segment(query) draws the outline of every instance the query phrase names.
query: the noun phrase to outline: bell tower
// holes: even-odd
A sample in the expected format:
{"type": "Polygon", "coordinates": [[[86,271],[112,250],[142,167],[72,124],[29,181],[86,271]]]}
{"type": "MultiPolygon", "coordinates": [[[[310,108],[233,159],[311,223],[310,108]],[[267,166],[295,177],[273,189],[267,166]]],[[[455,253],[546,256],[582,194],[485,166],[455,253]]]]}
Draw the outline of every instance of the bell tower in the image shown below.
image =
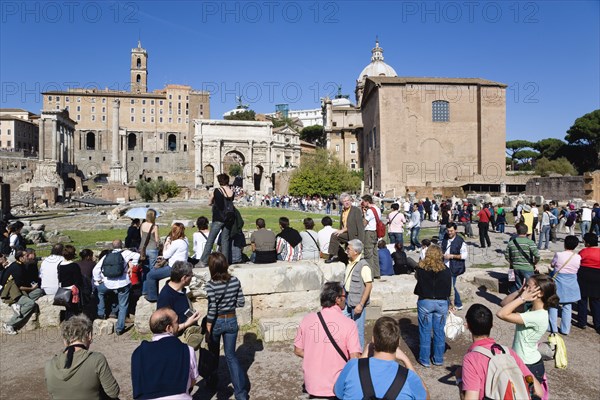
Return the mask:
{"type": "Polygon", "coordinates": [[[130,84],[132,93],[147,93],[147,58],[148,58],[146,50],[141,47],[141,41],[138,40],[137,48],[133,48],[131,52],[130,84]]]}

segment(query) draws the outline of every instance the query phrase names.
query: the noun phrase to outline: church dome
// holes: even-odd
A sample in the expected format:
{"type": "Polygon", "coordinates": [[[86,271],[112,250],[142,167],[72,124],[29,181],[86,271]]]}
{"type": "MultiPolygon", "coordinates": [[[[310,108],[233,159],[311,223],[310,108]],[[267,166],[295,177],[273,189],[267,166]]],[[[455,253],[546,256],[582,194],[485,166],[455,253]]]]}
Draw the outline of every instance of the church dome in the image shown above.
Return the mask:
{"type": "Polygon", "coordinates": [[[372,49],[371,63],[364,68],[360,74],[357,79],[358,82],[364,81],[365,77],[376,76],[384,76],[393,77],[397,76],[396,71],[390,66],[384,62],[383,49],[379,45],[379,43],[377,39],[375,48],[372,49]]]}

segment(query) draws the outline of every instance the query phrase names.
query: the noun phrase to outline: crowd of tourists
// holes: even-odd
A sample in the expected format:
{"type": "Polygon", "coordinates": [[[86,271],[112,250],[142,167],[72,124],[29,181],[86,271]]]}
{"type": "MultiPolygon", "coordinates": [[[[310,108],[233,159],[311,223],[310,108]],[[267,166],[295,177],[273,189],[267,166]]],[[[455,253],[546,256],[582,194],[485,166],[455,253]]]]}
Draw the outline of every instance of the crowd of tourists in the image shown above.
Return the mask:
{"type": "MultiPolygon", "coordinates": [[[[118,397],[120,389],[103,354],[90,350],[93,336],[91,320],[117,317],[115,332],[120,336],[132,326],[129,317],[140,295],[157,306],[149,321],[152,339],[141,343],[131,356],[131,375],[134,399],[166,398],[191,399],[191,391],[201,376],[209,389],[216,390],[219,384],[218,367],[221,341],[236,400],[249,398],[249,380],[235,353],[239,327],[235,310],[244,306],[243,286],[228,270],[231,263],[247,262],[266,264],[279,261],[322,260],[326,263],[341,261],[346,265],[342,282],[326,282],[320,294],[321,311],[306,315],[298,327],[293,353],[302,358],[305,391],[310,398],[345,399],[380,398],[429,399],[427,386],[399,345],[402,332],[397,321],[386,316],[375,321],[370,344],[365,340],[365,324],[368,304],[381,276],[414,273],[419,339],[417,362],[424,368],[443,364],[446,350],[445,324],[449,313],[464,309],[456,279],[465,272],[473,210],[472,204],[454,205],[449,201],[399,202],[392,204],[390,213],[385,217],[368,194],[356,200],[344,192],[331,202],[339,202],[340,222],[337,230],[328,214],[321,219],[319,230],[312,218],[304,218],[302,231],[294,229],[285,215],[279,219],[279,233],[269,230],[263,217],[254,221],[256,228],[250,237],[251,256],[245,257],[246,240],[243,231],[244,222],[233,201],[235,195],[226,174],[216,176],[220,187],[212,192],[209,202],[212,207],[211,220],[203,215],[197,219],[192,237],[192,254],[183,224],[174,222],[163,244],[153,209],[149,209],[143,221],[133,220],[124,242],[116,238],[109,249],[96,256],[89,248],[78,251],[71,245],[56,244],[39,266],[35,251],[26,247],[19,221],[6,228],[2,243],[0,286],[2,300],[12,308],[13,316],[1,326],[5,334],[16,334],[36,310],[36,301],[46,294],[65,299],[61,330],[66,348],[45,364],[47,389],[53,398],[85,398],[118,397]],[[193,267],[208,267],[211,279],[206,285],[208,309],[205,317],[188,302],[187,291],[194,275],[193,267]],[[420,240],[420,223],[426,219],[440,221],[439,233],[430,238],[420,240]],[[168,283],[159,292],[158,281],[168,277],[168,283]],[[406,254],[410,250],[418,251],[418,261],[406,254]],[[404,234],[411,245],[404,249],[404,234]],[[458,231],[459,225],[465,228],[463,236],[458,231]]],[[[516,233],[509,240],[504,252],[509,265],[510,294],[503,300],[496,318],[516,325],[512,347],[497,343],[490,335],[495,316],[484,304],[472,304],[466,312],[466,324],[473,339],[460,368],[454,371],[461,399],[506,398],[547,398],[551,390],[538,344],[547,330],[566,336],[570,334],[572,309],[577,309],[577,327],[585,329],[589,305],[594,329],[600,334],[600,251],[597,232],[598,204],[589,213],[579,212],[585,249],[576,252],[580,240],[570,232],[564,239],[564,250],[555,254],[550,275],[539,273],[540,248],[547,249],[549,239],[556,242],[563,218],[565,227],[574,208],[567,207],[564,214],[552,203],[544,206],[542,215],[534,213],[535,205],[519,204],[514,211],[516,233]],[[541,234],[537,244],[534,236],[537,228],[541,234]]],[[[484,204],[476,213],[480,247],[490,247],[489,230],[503,233],[507,222],[505,208],[484,204]]]]}

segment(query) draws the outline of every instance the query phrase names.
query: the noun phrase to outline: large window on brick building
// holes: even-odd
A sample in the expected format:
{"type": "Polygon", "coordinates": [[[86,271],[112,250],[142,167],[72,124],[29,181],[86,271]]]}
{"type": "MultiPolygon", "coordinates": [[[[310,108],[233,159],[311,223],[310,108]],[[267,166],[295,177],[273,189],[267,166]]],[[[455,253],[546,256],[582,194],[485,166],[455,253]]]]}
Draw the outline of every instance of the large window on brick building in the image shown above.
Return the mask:
{"type": "Polygon", "coordinates": [[[449,122],[449,104],[447,101],[443,101],[439,100],[440,101],[432,101],[432,122],[449,122]]]}
{"type": "Polygon", "coordinates": [[[86,150],[95,150],[96,140],[94,132],[87,132],[86,137],[86,150]]]}

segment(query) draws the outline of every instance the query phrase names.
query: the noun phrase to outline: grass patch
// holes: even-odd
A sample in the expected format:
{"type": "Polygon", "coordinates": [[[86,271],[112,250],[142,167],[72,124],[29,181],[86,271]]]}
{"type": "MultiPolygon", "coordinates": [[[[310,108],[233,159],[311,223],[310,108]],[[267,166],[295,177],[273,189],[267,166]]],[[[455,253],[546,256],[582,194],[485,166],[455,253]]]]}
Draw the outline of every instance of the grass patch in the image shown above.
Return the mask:
{"type": "Polygon", "coordinates": [[[473,268],[486,269],[502,267],[502,266],[495,265],[491,263],[485,263],[483,264],[472,264],[471,267],[473,268]]]}

